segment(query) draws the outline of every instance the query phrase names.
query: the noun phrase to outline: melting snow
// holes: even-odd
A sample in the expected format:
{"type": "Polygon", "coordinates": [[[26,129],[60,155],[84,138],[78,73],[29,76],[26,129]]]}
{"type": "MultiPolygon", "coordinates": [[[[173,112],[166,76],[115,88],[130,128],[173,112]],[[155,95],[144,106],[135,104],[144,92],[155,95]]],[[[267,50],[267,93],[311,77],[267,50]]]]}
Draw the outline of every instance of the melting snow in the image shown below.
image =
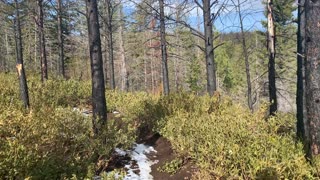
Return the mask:
{"type": "Polygon", "coordinates": [[[143,144],[135,144],[133,150],[129,151],[124,151],[118,148],[115,149],[116,153],[117,153],[122,156],[124,156],[127,154],[131,157],[132,161],[124,167],[129,170],[127,170],[127,174],[124,179],[125,180],[153,180],[153,178],[151,174],[151,166],[159,162],[157,160],[153,161],[149,159],[146,155],[152,152],[157,152],[152,146],[148,146],[143,144]],[[133,165],[133,161],[136,161],[137,165],[137,167],[133,165]],[[134,173],[137,172],[139,173],[134,173]]]}

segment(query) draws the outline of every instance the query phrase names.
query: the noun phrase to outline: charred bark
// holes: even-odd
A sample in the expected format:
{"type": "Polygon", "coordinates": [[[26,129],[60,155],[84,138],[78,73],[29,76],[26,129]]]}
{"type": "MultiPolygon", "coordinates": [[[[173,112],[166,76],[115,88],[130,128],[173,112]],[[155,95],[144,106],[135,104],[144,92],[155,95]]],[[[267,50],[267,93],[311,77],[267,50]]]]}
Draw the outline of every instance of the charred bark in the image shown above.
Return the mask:
{"type": "Polygon", "coordinates": [[[210,0],[203,0],[203,14],[204,22],[205,42],[205,56],[206,60],[207,80],[207,91],[211,97],[217,89],[216,74],[216,66],[214,58],[213,38],[213,30],[212,26],[213,20],[211,17],[211,7],[210,0]]]}
{"type": "Polygon", "coordinates": [[[164,7],[164,0],[159,0],[160,16],[160,27],[161,43],[162,67],[163,85],[163,91],[164,95],[168,95],[169,93],[169,82],[168,71],[167,58],[168,60],[167,53],[166,37],[165,30],[165,24],[164,7]]]}
{"type": "Polygon", "coordinates": [[[306,0],[306,8],[305,6],[306,14],[306,53],[305,72],[306,80],[305,78],[306,86],[306,104],[307,112],[308,126],[310,142],[310,147],[308,155],[312,158],[320,154],[320,43],[320,1],[312,0],[306,0]]]}
{"type": "Polygon", "coordinates": [[[39,18],[37,23],[38,23],[39,42],[40,46],[40,53],[41,71],[41,80],[43,83],[43,81],[48,79],[47,63],[46,48],[44,30],[44,25],[43,8],[43,0],[38,0],[38,14],[39,18]]]}
{"type": "Polygon", "coordinates": [[[87,10],[88,32],[89,41],[90,55],[91,68],[92,80],[92,95],[93,117],[93,128],[95,135],[100,134],[101,129],[106,122],[107,118],[106,109],[105,86],[103,70],[103,63],[102,58],[101,43],[99,26],[98,13],[97,4],[97,0],[86,0],[87,10]]]}
{"type": "Polygon", "coordinates": [[[269,61],[268,66],[269,94],[270,110],[269,108],[270,115],[275,115],[275,114],[277,110],[277,97],[276,80],[275,61],[276,54],[275,49],[275,44],[276,38],[274,22],[273,11],[273,0],[268,0],[267,6],[268,14],[268,31],[267,35],[268,43],[269,61]]]}
{"type": "Polygon", "coordinates": [[[108,46],[109,63],[110,79],[110,87],[113,91],[116,88],[115,79],[114,65],[113,42],[113,28],[112,21],[113,13],[111,0],[105,0],[105,4],[107,12],[106,17],[107,34],[108,36],[107,40],[108,46]]]}
{"type": "Polygon", "coordinates": [[[297,92],[296,98],[297,112],[296,117],[297,115],[297,136],[299,140],[306,142],[307,138],[305,129],[306,127],[305,125],[307,117],[306,109],[305,84],[305,72],[304,68],[305,56],[305,12],[304,8],[305,0],[299,0],[298,3],[299,4],[298,11],[298,22],[297,43],[297,89],[296,94],[297,92]]]}
{"type": "Polygon", "coordinates": [[[64,52],[64,45],[63,30],[62,13],[62,4],[61,0],[57,0],[57,4],[58,8],[57,7],[58,13],[58,17],[57,21],[58,25],[58,34],[59,52],[59,71],[60,75],[64,78],[66,78],[65,73],[65,69],[64,52]]]}
{"type": "Polygon", "coordinates": [[[20,22],[19,5],[17,0],[15,0],[15,14],[14,25],[16,52],[16,67],[19,79],[20,90],[21,98],[23,102],[25,108],[27,108],[30,106],[29,99],[27,82],[24,68],[23,57],[22,38],[21,27],[20,22]]]}

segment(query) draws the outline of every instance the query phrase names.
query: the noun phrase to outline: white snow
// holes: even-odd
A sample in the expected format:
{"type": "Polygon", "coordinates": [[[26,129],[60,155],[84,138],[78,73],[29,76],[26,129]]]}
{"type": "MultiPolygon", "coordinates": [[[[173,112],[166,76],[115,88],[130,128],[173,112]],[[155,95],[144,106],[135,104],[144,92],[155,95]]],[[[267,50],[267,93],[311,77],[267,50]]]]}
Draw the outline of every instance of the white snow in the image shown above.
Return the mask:
{"type": "MultiPolygon", "coordinates": [[[[151,166],[159,162],[158,161],[158,160],[153,161],[149,159],[148,160],[147,154],[151,153],[152,152],[156,153],[157,152],[152,146],[148,146],[143,144],[134,144],[134,146],[133,150],[124,151],[124,150],[117,148],[115,150],[116,153],[121,156],[124,156],[128,154],[131,158],[131,160],[125,167],[127,170],[127,174],[124,178],[123,180],[153,180],[153,178],[151,174],[151,166]],[[133,165],[133,162],[136,162],[136,165],[133,165]]],[[[117,177],[114,178],[118,179],[117,177]]]]}
{"type": "Polygon", "coordinates": [[[127,154],[124,150],[117,148],[115,148],[115,152],[119,155],[121,156],[125,156],[127,154]]]}
{"type": "Polygon", "coordinates": [[[143,144],[136,144],[135,143],[134,148],[130,153],[131,159],[137,162],[138,167],[132,167],[132,162],[128,165],[124,166],[128,169],[126,177],[125,176],[124,180],[152,180],[153,178],[151,174],[151,166],[159,162],[157,161],[151,161],[146,155],[152,152],[157,152],[152,146],[148,146],[143,144]],[[139,174],[137,174],[133,171],[138,170],[139,172],[139,174]]]}
{"type": "Polygon", "coordinates": [[[115,110],[114,112],[113,110],[113,114],[120,114],[120,112],[115,110]]]}

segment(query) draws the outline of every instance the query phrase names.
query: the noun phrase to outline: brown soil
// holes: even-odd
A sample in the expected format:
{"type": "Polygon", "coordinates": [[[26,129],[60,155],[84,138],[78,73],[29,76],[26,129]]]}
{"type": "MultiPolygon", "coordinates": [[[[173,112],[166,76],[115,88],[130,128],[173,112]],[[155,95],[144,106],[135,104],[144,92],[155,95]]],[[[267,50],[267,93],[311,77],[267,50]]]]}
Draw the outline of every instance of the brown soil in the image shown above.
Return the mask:
{"type": "Polygon", "coordinates": [[[173,151],[170,142],[158,134],[154,134],[154,135],[148,137],[142,142],[147,145],[153,146],[157,153],[153,153],[148,155],[148,158],[152,160],[158,160],[159,162],[151,167],[152,169],[151,175],[153,176],[154,180],[184,180],[191,179],[192,173],[196,171],[196,169],[192,162],[188,161],[185,163],[177,173],[171,175],[171,174],[163,172],[160,172],[158,169],[163,166],[166,162],[169,162],[173,160],[178,157],[173,151]]]}

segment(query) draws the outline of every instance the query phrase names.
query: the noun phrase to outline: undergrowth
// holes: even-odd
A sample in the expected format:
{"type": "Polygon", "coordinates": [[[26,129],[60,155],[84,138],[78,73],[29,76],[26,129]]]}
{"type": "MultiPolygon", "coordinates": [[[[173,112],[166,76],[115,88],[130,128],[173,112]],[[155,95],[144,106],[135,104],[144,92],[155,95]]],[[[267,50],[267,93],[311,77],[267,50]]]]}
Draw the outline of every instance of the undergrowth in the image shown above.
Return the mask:
{"type": "MultiPolygon", "coordinates": [[[[81,82],[73,80],[49,80],[43,86],[36,77],[28,77],[29,92],[31,103],[31,107],[28,111],[24,110],[19,97],[18,82],[15,74],[0,74],[0,179],[21,179],[25,178],[36,179],[91,179],[97,170],[96,151],[101,156],[97,159],[106,164],[115,147],[130,148],[135,141],[152,130],[158,132],[170,141],[174,149],[180,157],[188,157],[201,169],[192,177],[196,179],[316,179],[318,169],[316,165],[312,166],[305,160],[302,145],[295,142],[295,119],[293,115],[287,114],[281,114],[266,121],[265,116],[266,108],[262,108],[253,114],[243,107],[226,98],[203,96],[198,96],[186,93],[174,94],[167,97],[154,97],[146,93],[126,93],[115,91],[106,91],[108,112],[119,111],[122,117],[113,117],[108,120],[107,125],[103,130],[107,143],[103,144],[101,139],[93,138],[91,121],[90,117],[85,117],[77,111],[73,111],[73,107],[90,108],[91,85],[87,82],[81,82]]],[[[168,162],[162,169],[174,172],[180,168],[181,161],[168,162]]],[[[110,175],[103,173],[102,178],[110,175]]]]}

